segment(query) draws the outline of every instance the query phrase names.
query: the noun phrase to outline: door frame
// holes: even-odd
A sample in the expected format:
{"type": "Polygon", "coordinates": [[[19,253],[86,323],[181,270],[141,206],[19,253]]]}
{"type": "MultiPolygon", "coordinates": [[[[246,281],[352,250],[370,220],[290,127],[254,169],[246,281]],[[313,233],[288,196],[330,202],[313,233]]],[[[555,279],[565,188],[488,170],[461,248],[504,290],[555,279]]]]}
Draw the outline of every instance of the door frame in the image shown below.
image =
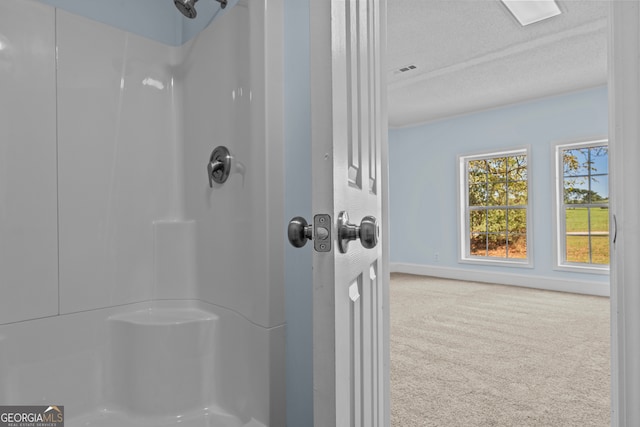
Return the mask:
{"type": "Polygon", "coordinates": [[[640,177],[640,171],[634,163],[640,158],[640,124],[637,119],[640,113],[640,3],[635,1],[617,1],[610,2],[609,17],[608,64],[610,171],[611,200],[610,223],[614,229],[611,250],[611,419],[612,427],[640,425],[640,408],[637,404],[640,400],[640,290],[638,283],[640,276],[640,264],[636,261],[640,254],[640,198],[637,187],[640,177]]]}

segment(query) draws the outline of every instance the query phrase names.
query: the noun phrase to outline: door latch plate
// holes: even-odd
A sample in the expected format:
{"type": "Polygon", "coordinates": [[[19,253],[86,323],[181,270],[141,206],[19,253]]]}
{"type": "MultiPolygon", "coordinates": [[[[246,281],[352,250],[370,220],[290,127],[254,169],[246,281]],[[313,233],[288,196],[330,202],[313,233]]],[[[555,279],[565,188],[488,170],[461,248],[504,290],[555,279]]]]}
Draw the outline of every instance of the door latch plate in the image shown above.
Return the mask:
{"type": "Polygon", "coordinates": [[[318,252],[330,252],[331,250],[332,239],[331,234],[332,224],[330,215],[326,214],[319,214],[314,216],[314,249],[318,252]]]}

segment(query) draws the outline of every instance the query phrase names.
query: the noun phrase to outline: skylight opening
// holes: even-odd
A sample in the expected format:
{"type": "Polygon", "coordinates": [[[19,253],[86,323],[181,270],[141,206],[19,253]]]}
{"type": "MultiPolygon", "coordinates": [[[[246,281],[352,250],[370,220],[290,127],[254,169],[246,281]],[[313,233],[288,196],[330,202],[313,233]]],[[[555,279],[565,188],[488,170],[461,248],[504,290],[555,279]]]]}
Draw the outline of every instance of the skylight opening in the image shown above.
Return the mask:
{"type": "Polygon", "coordinates": [[[557,4],[554,0],[501,0],[522,26],[529,25],[558,15],[562,13],[557,4]]]}

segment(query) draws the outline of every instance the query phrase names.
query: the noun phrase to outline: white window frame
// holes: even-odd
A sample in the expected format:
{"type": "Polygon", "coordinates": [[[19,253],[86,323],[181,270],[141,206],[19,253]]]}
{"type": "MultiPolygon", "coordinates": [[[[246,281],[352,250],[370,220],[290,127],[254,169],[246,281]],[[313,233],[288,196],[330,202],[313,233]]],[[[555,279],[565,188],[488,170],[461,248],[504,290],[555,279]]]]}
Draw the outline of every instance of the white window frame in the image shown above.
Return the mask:
{"type": "MultiPolygon", "coordinates": [[[[610,270],[609,265],[605,265],[567,262],[565,259],[566,254],[565,241],[566,223],[564,215],[564,203],[563,199],[564,191],[563,185],[564,171],[563,159],[561,153],[566,149],[588,148],[600,146],[609,146],[609,139],[598,139],[594,140],[581,141],[566,143],[559,143],[555,144],[552,154],[553,157],[552,164],[555,165],[553,172],[555,176],[554,181],[553,213],[554,237],[554,270],[608,275],[610,270]]],[[[607,175],[609,178],[610,172],[608,169],[607,175]]],[[[611,230],[611,223],[608,228],[611,230]]]]}
{"type": "Polygon", "coordinates": [[[505,150],[495,150],[459,155],[457,160],[458,166],[458,227],[459,256],[458,261],[461,263],[487,265],[515,267],[533,268],[533,225],[531,208],[532,204],[532,162],[529,146],[521,146],[505,150]],[[526,206],[527,226],[526,238],[527,242],[527,259],[511,259],[474,256],[470,255],[469,238],[470,233],[468,196],[468,176],[467,165],[469,161],[508,156],[525,155],[527,159],[527,202],[526,206]]]}

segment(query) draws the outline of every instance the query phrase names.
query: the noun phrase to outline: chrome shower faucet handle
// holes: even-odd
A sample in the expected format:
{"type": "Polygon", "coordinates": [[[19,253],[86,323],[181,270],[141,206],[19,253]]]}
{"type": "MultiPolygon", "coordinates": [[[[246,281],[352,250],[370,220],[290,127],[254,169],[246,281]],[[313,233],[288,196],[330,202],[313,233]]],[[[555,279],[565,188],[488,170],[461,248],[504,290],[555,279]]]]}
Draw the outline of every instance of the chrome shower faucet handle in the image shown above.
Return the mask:
{"type": "Polygon", "coordinates": [[[207,165],[207,171],[210,187],[213,188],[214,182],[220,184],[225,183],[231,173],[231,163],[232,157],[228,149],[223,146],[217,146],[211,154],[210,159],[207,165]]]}

